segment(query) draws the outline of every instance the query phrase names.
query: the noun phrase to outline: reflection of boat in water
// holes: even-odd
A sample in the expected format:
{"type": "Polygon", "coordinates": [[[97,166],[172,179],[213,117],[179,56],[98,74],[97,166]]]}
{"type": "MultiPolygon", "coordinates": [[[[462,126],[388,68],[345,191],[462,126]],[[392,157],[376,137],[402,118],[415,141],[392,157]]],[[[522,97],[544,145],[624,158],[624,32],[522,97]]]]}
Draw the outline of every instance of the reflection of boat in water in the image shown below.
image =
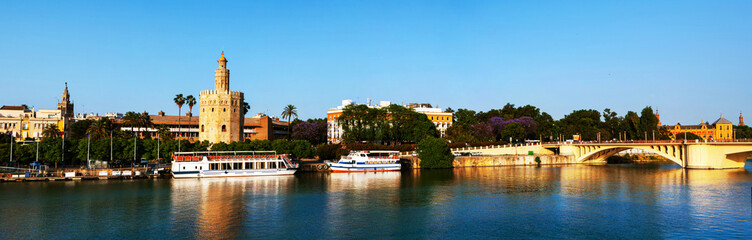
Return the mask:
{"type": "Polygon", "coordinates": [[[399,155],[399,151],[351,151],[349,155],[342,157],[337,163],[327,163],[333,172],[369,172],[374,171],[378,172],[383,171],[400,171],[399,155]]]}
{"type": "Polygon", "coordinates": [[[280,175],[289,175],[294,174],[297,170],[286,154],[277,154],[273,151],[208,151],[206,152],[177,152],[173,154],[172,169],[172,174],[174,178],[195,178],[218,177],[238,177],[257,176],[280,175]]]}

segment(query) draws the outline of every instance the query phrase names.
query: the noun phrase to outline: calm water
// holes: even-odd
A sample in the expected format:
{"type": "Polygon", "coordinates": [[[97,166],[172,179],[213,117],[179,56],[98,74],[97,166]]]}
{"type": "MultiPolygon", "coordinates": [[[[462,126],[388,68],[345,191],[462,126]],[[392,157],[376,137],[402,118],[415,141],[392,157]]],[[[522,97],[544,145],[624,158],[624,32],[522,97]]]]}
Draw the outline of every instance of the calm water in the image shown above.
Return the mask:
{"type": "Polygon", "coordinates": [[[752,238],[752,175],[749,161],[745,170],[685,170],[670,166],[650,166],[620,165],[594,166],[466,168],[449,170],[428,170],[400,173],[310,174],[282,177],[180,180],[86,181],[82,182],[0,183],[0,237],[4,239],[74,238],[78,239],[173,238],[293,238],[300,239],[323,238],[385,238],[418,239],[480,238],[484,237],[606,239],[625,238],[640,239],[697,237],[702,238],[752,238]]]}

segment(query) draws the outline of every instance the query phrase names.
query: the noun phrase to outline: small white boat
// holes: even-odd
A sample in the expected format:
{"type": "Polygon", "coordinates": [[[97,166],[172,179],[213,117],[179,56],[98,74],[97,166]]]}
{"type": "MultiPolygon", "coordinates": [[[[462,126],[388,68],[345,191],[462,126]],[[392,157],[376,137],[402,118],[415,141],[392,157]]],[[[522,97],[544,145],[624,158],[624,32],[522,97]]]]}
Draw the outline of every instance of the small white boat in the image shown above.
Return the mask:
{"type": "Polygon", "coordinates": [[[287,154],[277,154],[273,151],[207,151],[205,152],[177,152],[173,153],[172,167],[172,174],[174,178],[197,178],[220,177],[239,177],[258,176],[281,175],[293,175],[297,170],[297,164],[293,164],[289,159],[287,154]]]}
{"type": "Polygon", "coordinates": [[[332,163],[327,163],[333,172],[370,172],[393,171],[400,171],[401,166],[399,162],[399,151],[351,151],[348,156],[343,156],[339,161],[332,163]]]}

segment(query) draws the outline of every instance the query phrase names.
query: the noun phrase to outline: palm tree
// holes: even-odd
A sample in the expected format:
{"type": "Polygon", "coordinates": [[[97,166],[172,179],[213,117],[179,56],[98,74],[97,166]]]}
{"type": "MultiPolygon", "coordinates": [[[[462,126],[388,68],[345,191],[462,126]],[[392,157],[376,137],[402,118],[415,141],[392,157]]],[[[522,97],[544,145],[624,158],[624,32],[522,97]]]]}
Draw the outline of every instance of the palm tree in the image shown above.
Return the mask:
{"type": "Polygon", "coordinates": [[[147,129],[153,126],[152,120],[151,119],[149,115],[145,112],[143,112],[138,118],[137,124],[140,130],[140,128],[142,128],[147,129]]]}
{"type": "Polygon", "coordinates": [[[241,110],[243,115],[245,116],[250,109],[250,105],[247,102],[243,101],[242,109],[241,110]]]}
{"type": "MultiPolygon", "coordinates": [[[[189,107],[189,111],[191,114],[192,116],[192,108],[196,103],[196,99],[191,95],[189,95],[185,97],[185,105],[186,103],[189,107]]],[[[189,120],[190,122],[190,119],[189,120]]]]}
{"type": "Polygon", "coordinates": [[[138,127],[139,118],[141,117],[140,114],[130,111],[125,113],[125,114],[121,119],[123,123],[123,126],[130,127],[132,131],[136,132],[135,131],[134,129],[137,125],[138,127]]]}
{"type": "MultiPolygon", "coordinates": [[[[178,133],[179,135],[181,130],[180,127],[181,123],[180,118],[182,105],[185,104],[185,99],[183,96],[183,94],[177,94],[175,98],[174,97],[174,102],[178,105],[179,109],[178,122],[178,133]]],[[[178,135],[178,145],[179,143],[178,149],[179,147],[178,151],[180,151],[180,139],[178,135]]]]}
{"type": "Polygon", "coordinates": [[[92,135],[95,140],[103,138],[107,136],[107,132],[111,132],[113,127],[112,125],[112,121],[108,118],[101,118],[90,125],[88,130],[92,135]]]}
{"type": "Polygon", "coordinates": [[[50,124],[52,125],[48,125],[43,131],[42,134],[44,138],[55,138],[59,137],[59,132],[57,124],[50,124]]]}
{"type": "Polygon", "coordinates": [[[289,127],[290,120],[292,116],[298,117],[296,109],[298,109],[293,105],[290,104],[285,107],[284,108],[282,114],[281,114],[283,118],[287,118],[288,120],[288,140],[290,137],[290,125],[289,127]]]}
{"type": "Polygon", "coordinates": [[[169,129],[166,125],[162,124],[161,123],[158,127],[157,125],[157,131],[159,138],[160,141],[164,142],[172,139],[172,137],[169,129]]]}

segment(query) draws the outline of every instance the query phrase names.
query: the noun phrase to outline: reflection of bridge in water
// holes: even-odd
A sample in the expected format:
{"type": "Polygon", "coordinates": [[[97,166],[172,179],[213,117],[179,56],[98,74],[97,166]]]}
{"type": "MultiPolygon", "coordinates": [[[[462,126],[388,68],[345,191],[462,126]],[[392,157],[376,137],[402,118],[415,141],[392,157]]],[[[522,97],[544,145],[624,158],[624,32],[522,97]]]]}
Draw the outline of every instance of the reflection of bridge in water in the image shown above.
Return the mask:
{"type": "Polygon", "coordinates": [[[577,163],[590,162],[605,162],[607,158],[624,150],[637,149],[647,153],[657,154],[685,168],[712,169],[741,168],[752,153],[752,141],[738,142],[702,142],[698,141],[690,142],[649,141],[643,142],[610,142],[552,143],[499,146],[453,149],[456,152],[476,152],[486,155],[517,155],[531,153],[545,155],[555,155],[572,156],[577,163]]]}

